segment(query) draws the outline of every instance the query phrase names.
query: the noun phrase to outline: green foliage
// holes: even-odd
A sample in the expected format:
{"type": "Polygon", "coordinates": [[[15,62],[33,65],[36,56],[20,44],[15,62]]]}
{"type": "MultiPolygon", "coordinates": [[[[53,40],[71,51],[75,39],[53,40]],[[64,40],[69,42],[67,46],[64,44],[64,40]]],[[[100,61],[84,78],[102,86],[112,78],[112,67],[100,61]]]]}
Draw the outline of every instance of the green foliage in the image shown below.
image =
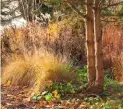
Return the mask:
{"type": "MultiPolygon", "coordinates": [[[[75,94],[77,89],[81,89],[84,85],[80,84],[74,84],[71,82],[65,82],[61,83],[59,82],[55,82],[50,86],[46,87],[44,92],[43,93],[38,95],[35,95],[31,98],[34,100],[38,100],[44,98],[42,99],[48,100],[46,101],[53,100],[55,98],[65,97],[63,96],[66,94],[75,94]],[[53,94],[54,93],[56,94],[53,94]]],[[[76,69],[76,72],[80,78],[81,78],[84,83],[88,82],[87,81],[87,65],[82,68],[84,69],[76,69]]],[[[73,66],[74,65],[70,64],[64,69],[65,71],[66,72],[70,72],[73,67],[73,66]]]]}
{"type": "Polygon", "coordinates": [[[100,109],[122,109],[122,105],[121,104],[117,104],[110,102],[112,101],[107,101],[107,102],[102,104],[100,107],[100,109]]]}
{"type": "Polygon", "coordinates": [[[67,72],[71,72],[73,67],[73,65],[71,64],[67,64],[69,65],[65,66],[64,71],[67,72]]]}
{"type": "Polygon", "coordinates": [[[45,3],[52,6],[56,9],[56,8],[59,9],[61,4],[61,0],[45,0],[45,3]]]}
{"type": "Polygon", "coordinates": [[[72,84],[68,82],[69,83],[63,83],[65,84],[61,83],[54,83],[50,86],[45,88],[47,89],[44,89],[47,91],[45,91],[40,94],[34,94],[31,98],[32,100],[36,100],[37,101],[41,99],[45,99],[47,101],[51,101],[55,99],[60,99],[61,98],[61,94],[63,98],[65,94],[74,94],[75,92],[75,88],[73,84],[72,86],[72,84]]]}
{"type": "Polygon", "coordinates": [[[51,6],[45,5],[47,4],[43,4],[40,6],[41,7],[35,10],[33,10],[33,13],[37,15],[40,15],[40,13],[44,13],[42,14],[49,13],[51,16],[53,13],[53,7],[51,6]]]}
{"type": "Polygon", "coordinates": [[[86,65],[82,68],[84,69],[77,69],[76,71],[77,73],[80,77],[84,83],[87,83],[88,79],[87,78],[87,65],[86,65]]]}
{"type": "Polygon", "coordinates": [[[102,15],[104,16],[108,16],[112,15],[112,11],[108,9],[104,9],[106,10],[102,10],[102,15]]]}
{"type": "Polygon", "coordinates": [[[94,97],[96,98],[92,97],[86,97],[84,100],[90,105],[92,105],[102,101],[102,98],[100,97],[94,97]]]}
{"type": "Polygon", "coordinates": [[[42,95],[40,94],[35,94],[30,98],[33,100],[37,101],[41,99],[42,99],[42,95]]]}
{"type": "Polygon", "coordinates": [[[104,72],[105,78],[110,79],[112,79],[112,75],[110,74],[108,70],[104,70],[104,72]]]}
{"type": "MultiPolygon", "coordinates": [[[[123,86],[118,83],[117,81],[113,80],[111,76],[108,71],[109,70],[105,70],[105,79],[104,86],[105,90],[103,92],[100,96],[93,97],[85,96],[87,95],[82,95],[82,99],[78,99],[81,100],[78,102],[84,102],[84,106],[85,105],[90,109],[122,109],[123,107],[122,101],[123,101],[122,97],[123,95],[123,86]],[[111,93],[110,91],[111,89],[111,93]]],[[[76,99],[68,97],[67,99],[66,96],[70,94],[74,96],[79,93],[76,93],[76,89],[80,89],[78,88],[85,86],[82,84],[74,84],[71,82],[65,82],[63,83],[55,82],[50,86],[48,86],[45,90],[45,91],[38,95],[35,95],[31,98],[34,100],[36,100],[43,99],[47,101],[58,100],[66,100],[70,102],[75,102],[76,100],[76,99]]],[[[77,69],[76,71],[79,76],[83,79],[83,78],[87,77],[87,66],[84,66],[83,69],[77,69]]],[[[67,68],[70,69],[71,69],[72,64],[67,68]]],[[[83,81],[85,82],[88,80],[86,79],[83,81]]]]}
{"type": "Polygon", "coordinates": [[[104,109],[112,109],[113,108],[111,104],[107,102],[107,103],[101,105],[101,108],[104,109]]]}
{"type": "Polygon", "coordinates": [[[51,93],[47,93],[49,94],[45,95],[45,100],[48,101],[52,101],[53,99],[53,95],[51,93]]]}
{"type": "Polygon", "coordinates": [[[119,16],[123,16],[123,4],[121,5],[119,5],[117,11],[119,12],[117,13],[119,16]]]}
{"type": "Polygon", "coordinates": [[[105,72],[104,86],[104,90],[105,89],[113,88],[115,90],[119,90],[121,89],[117,87],[119,87],[118,83],[119,82],[112,79],[110,74],[107,72],[105,72]]]}
{"type": "Polygon", "coordinates": [[[47,93],[43,94],[45,93],[39,94],[35,94],[30,98],[33,100],[38,101],[42,99],[45,99],[47,101],[52,101],[54,98],[52,94],[52,93],[45,92],[47,93]]]}
{"type": "Polygon", "coordinates": [[[75,89],[74,85],[71,85],[73,84],[69,82],[67,83],[54,83],[50,86],[45,89],[49,92],[54,92],[52,91],[57,90],[58,94],[63,95],[69,93],[75,93],[75,89]]]}

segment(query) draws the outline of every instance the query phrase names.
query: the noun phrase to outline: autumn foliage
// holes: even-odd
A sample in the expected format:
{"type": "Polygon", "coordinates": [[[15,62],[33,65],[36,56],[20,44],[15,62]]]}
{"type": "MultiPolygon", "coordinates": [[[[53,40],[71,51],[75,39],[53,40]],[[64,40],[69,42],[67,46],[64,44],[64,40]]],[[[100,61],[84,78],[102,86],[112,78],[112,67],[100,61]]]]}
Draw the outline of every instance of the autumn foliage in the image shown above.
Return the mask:
{"type": "MultiPolygon", "coordinates": [[[[12,28],[7,28],[4,30],[4,34],[2,36],[2,77],[3,83],[8,83],[12,85],[24,85],[33,86],[32,88],[36,90],[39,90],[49,83],[48,81],[60,81],[65,80],[70,81],[76,79],[76,75],[74,71],[74,68],[69,68],[68,64],[73,64],[79,67],[83,67],[79,65],[81,65],[86,64],[85,47],[84,40],[85,42],[84,32],[84,28],[80,30],[81,25],[79,25],[78,21],[71,22],[68,20],[64,20],[64,21],[57,23],[51,24],[47,27],[41,27],[40,24],[30,23],[26,26],[22,28],[10,27],[12,28]],[[72,77],[69,75],[73,75],[72,77]]],[[[122,30],[123,26],[116,26],[113,24],[109,24],[104,28],[103,35],[103,45],[104,61],[105,69],[107,69],[108,68],[115,79],[122,80],[123,76],[123,43],[122,45],[123,39],[123,32],[122,30]]]]}
{"type": "Polygon", "coordinates": [[[84,64],[84,58],[85,54],[84,49],[84,45],[79,42],[84,42],[83,33],[78,30],[79,34],[77,32],[76,36],[73,36],[75,33],[72,29],[73,24],[71,23],[66,20],[64,21],[59,23],[53,24],[51,24],[47,27],[43,27],[39,25],[41,24],[30,23],[25,27],[21,28],[11,27],[12,28],[7,28],[4,30],[4,34],[2,36],[2,83],[5,84],[14,85],[25,86],[25,85],[37,91],[44,89],[49,83],[49,81],[77,81],[77,76],[75,72],[73,67],[69,67],[69,65],[72,65],[74,61],[75,64],[81,60],[83,60],[82,64],[83,62],[84,64]],[[76,60],[71,60],[74,58],[76,60]]]}
{"type": "Polygon", "coordinates": [[[103,48],[104,58],[104,62],[105,68],[109,68],[112,73],[112,75],[113,75],[115,79],[122,81],[123,79],[123,25],[108,24],[104,29],[103,36],[103,48]]]}

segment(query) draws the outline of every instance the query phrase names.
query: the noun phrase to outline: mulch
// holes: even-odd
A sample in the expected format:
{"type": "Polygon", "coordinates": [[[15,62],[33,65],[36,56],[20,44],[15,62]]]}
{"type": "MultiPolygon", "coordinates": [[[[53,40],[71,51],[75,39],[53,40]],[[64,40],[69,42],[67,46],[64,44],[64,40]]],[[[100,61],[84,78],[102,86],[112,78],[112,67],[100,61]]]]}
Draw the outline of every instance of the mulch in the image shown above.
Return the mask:
{"type": "Polygon", "coordinates": [[[29,90],[25,87],[14,87],[2,86],[1,99],[2,97],[1,102],[1,107],[2,105],[1,109],[88,109],[84,102],[84,101],[77,100],[77,99],[72,102],[68,100],[61,100],[57,101],[59,100],[49,101],[49,102],[44,100],[36,101],[31,100],[29,96],[29,90]]]}

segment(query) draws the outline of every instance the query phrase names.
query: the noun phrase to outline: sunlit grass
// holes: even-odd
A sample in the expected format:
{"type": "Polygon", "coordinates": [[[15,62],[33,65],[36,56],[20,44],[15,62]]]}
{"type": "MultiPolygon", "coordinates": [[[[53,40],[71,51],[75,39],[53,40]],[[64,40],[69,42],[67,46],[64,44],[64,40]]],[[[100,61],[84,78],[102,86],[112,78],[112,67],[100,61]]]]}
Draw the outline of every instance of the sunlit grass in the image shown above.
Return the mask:
{"type": "Polygon", "coordinates": [[[10,85],[22,86],[26,86],[25,85],[31,88],[32,88],[37,91],[41,91],[42,90],[48,85],[49,81],[55,82],[62,81],[74,81],[76,78],[76,74],[73,70],[72,72],[72,68],[68,68],[68,65],[59,60],[58,58],[51,54],[48,54],[47,52],[47,54],[40,56],[37,57],[37,56],[26,57],[25,59],[19,58],[14,61],[10,63],[4,68],[3,67],[2,78],[2,83],[4,84],[9,82],[10,85]]]}

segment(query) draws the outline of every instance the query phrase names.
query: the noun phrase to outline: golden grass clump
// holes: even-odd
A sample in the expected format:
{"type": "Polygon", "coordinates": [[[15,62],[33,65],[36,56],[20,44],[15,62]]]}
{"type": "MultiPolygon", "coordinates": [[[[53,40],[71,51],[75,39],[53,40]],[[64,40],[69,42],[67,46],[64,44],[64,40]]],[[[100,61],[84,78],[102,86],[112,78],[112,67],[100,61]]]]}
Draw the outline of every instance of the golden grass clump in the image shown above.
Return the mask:
{"type": "Polygon", "coordinates": [[[2,78],[2,83],[4,84],[8,82],[9,80],[10,84],[10,85],[23,86],[27,86],[34,89],[34,90],[39,91],[44,89],[48,82],[49,81],[55,82],[62,81],[73,81],[77,79],[76,72],[75,74],[74,70],[70,69],[67,64],[62,63],[58,58],[51,54],[47,54],[49,53],[42,55],[43,56],[38,56],[26,57],[25,60],[20,58],[21,59],[17,59],[9,64],[4,68],[3,67],[2,78]]]}
{"type": "Polygon", "coordinates": [[[5,84],[9,82],[11,86],[12,85],[19,86],[24,86],[24,85],[28,86],[28,87],[38,91],[44,89],[47,84],[49,84],[48,80],[49,81],[55,82],[56,81],[76,81],[77,79],[76,72],[75,74],[74,68],[70,67],[70,63],[73,63],[73,58],[75,63],[80,62],[79,65],[84,62],[85,55],[84,48],[84,42],[85,38],[83,37],[84,29],[82,33],[80,26],[82,26],[75,23],[79,22],[78,21],[73,22],[66,19],[66,20],[53,24],[49,24],[49,26],[45,27],[43,27],[39,25],[34,23],[30,23],[26,25],[26,26],[22,28],[18,28],[14,27],[6,28],[2,36],[2,83],[5,84]],[[77,31],[76,32],[73,30],[73,26],[77,31]]]}

